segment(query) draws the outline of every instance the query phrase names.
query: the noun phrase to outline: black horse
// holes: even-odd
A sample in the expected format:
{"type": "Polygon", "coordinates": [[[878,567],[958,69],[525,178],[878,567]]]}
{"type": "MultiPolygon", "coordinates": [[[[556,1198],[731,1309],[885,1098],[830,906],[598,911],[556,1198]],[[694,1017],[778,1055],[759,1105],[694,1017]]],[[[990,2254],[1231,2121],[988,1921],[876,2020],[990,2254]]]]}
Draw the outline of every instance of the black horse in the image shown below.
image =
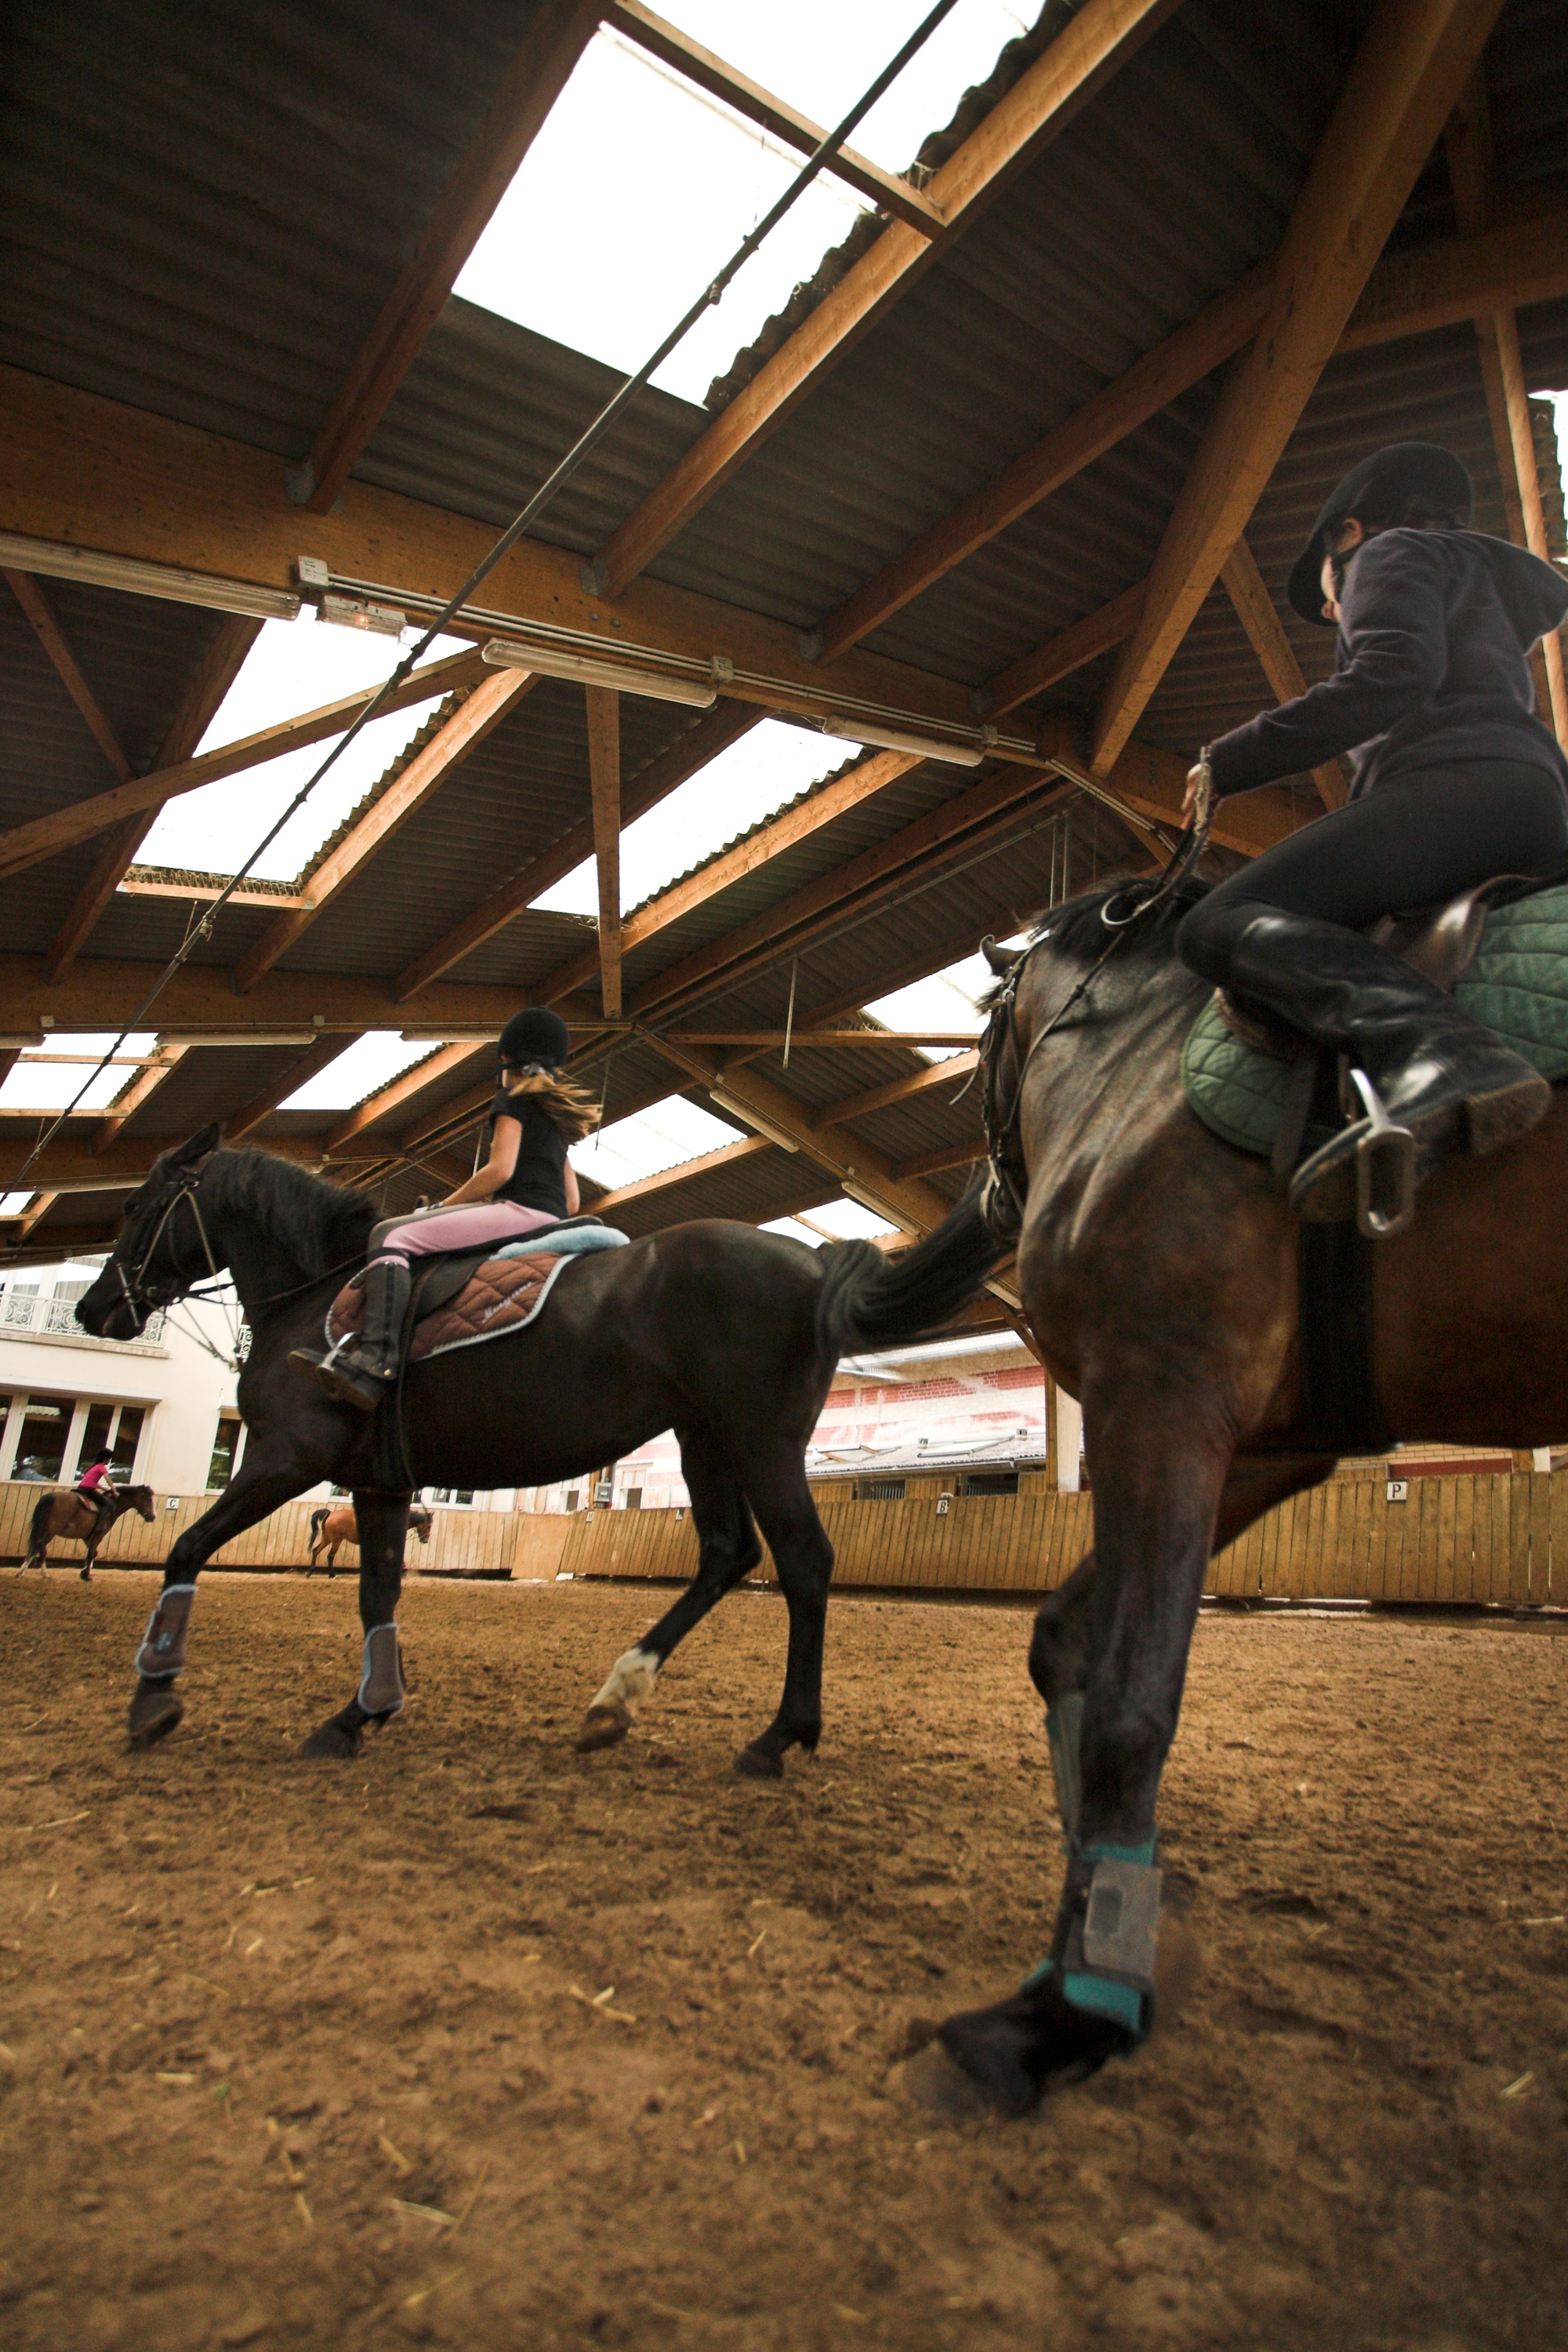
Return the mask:
{"type": "MultiPolygon", "coordinates": [[[[620,1739],[677,1642],[762,1559],[757,1524],[768,1541],[789,1615],[784,1690],[775,1721],[740,1753],[738,1770],[777,1778],[787,1748],[817,1745],[826,1604],[834,1556],[807,1487],[804,1455],[841,1355],[910,1341],[941,1327],[976,1293],[999,1255],[972,1202],[907,1254],[892,1260],[863,1241],[811,1247],[734,1222],[693,1222],[576,1261],[558,1283],[543,1318],[505,1337],[410,1368],[404,1393],[412,1481],[481,1488],[552,1484],[626,1454],[668,1427],[677,1433],[700,1548],[694,1580],[660,1622],[616,1666],[589,1711],[580,1746],[620,1739]]],[[[385,1722],[404,1703],[395,1628],[410,1495],[376,1490],[369,1423],[289,1369],[289,1349],[318,1341],[329,1301],[363,1261],[374,1212],[369,1200],[263,1152],[219,1150],[216,1125],[164,1156],[127,1203],[117,1248],[76,1314],[97,1336],[132,1338],[155,1308],[228,1268],[254,1336],[237,1394],[249,1435],[241,1468],[212,1508],[175,1541],[142,1650],[129,1724],[132,1745],[146,1747],[174,1729],[184,1709],[175,1693],[198,1570],[222,1544],[322,1479],[351,1489],[359,1534],[365,1670],[357,1696],[306,1741],[308,1755],[345,1758],[358,1750],[367,1721],[385,1722]]]]}

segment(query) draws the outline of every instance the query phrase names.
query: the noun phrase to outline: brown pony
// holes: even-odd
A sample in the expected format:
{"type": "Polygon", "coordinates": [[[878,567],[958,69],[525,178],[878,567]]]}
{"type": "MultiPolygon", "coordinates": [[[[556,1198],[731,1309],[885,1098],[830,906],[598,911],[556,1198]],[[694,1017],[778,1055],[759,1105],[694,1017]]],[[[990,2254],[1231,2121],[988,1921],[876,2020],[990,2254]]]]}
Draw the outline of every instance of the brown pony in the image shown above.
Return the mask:
{"type": "MultiPolygon", "coordinates": [[[[335,1578],[337,1552],[345,1543],[358,1545],[358,1528],[352,1503],[319,1506],[311,1514],[310,1523],[310,1543],[306,1577],[315,1574],[319,1554],[325,1551],[328,1578],[335,1578]]],[[[407,1524],[423,1546],[428,1544],[434,1517],[426,1506],[410,1506],[407,1524]]]]}
{"type": "MultiPolygon", "coordinates": [[[[1052,2084],[1079,2077],[1142,2041],[1152,2021],[1160,1880],[1155,1863],[1155,1800],[1176,1727],[1190,1641],[1209,1558],[1282,1499],[1328,1477],[1337,1452],[1309,1415],[1301,1378],[1298,1223],[1268,1161],[1228,1146],[1198,1122],[1184,1100],[1177,1057],[1206,990],[1176,959],[1174,928],[1204,886],[1185,882],[1150,906],[1142,884],[1093,893],[1056,910],[999,989],[982,1058],[992,1144],[1023,1208],[1018,1271],[1025,1307],[1052,1376],[1081,1402],[1094,1509],[1094,1549],[1038,1611],[1028,1666],[1043,1699],[1068,1850],[1065,1886],[1050,1953],[1009,2000],[947,2021],[941,2043],[994,2106],[1022,2113],[1052,2084]],[[1142,907],[1107,959],[1117,923],[1142,907]]],[[[1372,1247],[1366,1321],[1370,1388],[1392,1441],[1464,1440],[1521,1448],[1546,1444],[1568,1427],[1568,1359],[1561,1338],[1568,1305],[1568,1091],[1533,1133],[1482,1160],[1457,1155],[1425,1183],[1410,1229],[1372,1247]]]]}
{"type": "Polygon", "coordinates": [[[42,1496],[35,1508],[30,1524],[27,1552],[19,1572],[46,1567],[47,1544],[56,1538],[83,1543],[87,1558],[79,1572],[81,1580],[89,1580],[98,1550],[110,1529],[125,1511],[134,1509],[150,1524],[156,1518],[152,1487],[142,1486],[106,1490],[104,1507],[98,1507],[74,1489],[53,1489],[42,1496]]]}

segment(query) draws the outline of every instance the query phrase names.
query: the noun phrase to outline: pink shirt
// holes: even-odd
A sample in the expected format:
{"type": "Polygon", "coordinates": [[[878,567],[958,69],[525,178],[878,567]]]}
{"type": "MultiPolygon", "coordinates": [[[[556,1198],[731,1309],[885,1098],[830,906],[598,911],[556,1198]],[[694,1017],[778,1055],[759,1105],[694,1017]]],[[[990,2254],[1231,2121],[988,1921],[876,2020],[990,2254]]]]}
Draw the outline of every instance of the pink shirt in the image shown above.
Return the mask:
{"type": "Polygon", "coordinates": [[[80,1475],[78,1484],[80,1488],[93,1492],[98,1492],[110,1483],[110,1473],[107,1465],[100,1464],[90,1467],[80,1475]]]}

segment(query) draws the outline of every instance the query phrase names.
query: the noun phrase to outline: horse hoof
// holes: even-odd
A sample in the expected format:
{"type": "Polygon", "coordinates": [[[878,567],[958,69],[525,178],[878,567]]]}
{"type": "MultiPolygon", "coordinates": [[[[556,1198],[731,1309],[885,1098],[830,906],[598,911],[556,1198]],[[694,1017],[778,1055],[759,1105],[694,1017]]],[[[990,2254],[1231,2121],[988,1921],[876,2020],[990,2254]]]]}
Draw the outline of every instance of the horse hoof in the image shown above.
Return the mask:
{"type": "Polygon", "coordinates": [[[79,1571],[79,1580],[85,1582],[90,1581],[91,1572],[89,1569],[85,1568],[79,1571]]]}
{"type": "Polygon", "coordinates": [[[346,1726],[337,1717],[328,1719],[305,1739],[299,1752],[301,1758],[310,1759],[350,1760],[359,1754],[363,1745],[363,1732],[346,1726]]]}
{"type": "Polygon", "coordinates": [[[140,1686],[132,1700],[128,1717],[128,1745],[134,1750],[148,1750],[172,1733],[183,1718],[184,1704],[171,1686],[140,1686]]]}
{"type": "Polygon", "coordinates": [[[577,1753],[595,1752],[618,1744],[629,1734],[633,1720],[629,1707],[620,1699],[595,1704],[587,1709],[581,1730],[574,1743],[577,1753]]]}
{"type": "Polygon", "coordinates": [[[740,1751],[735,1758],[732,1769],[737,1776],[757,1780],[780,1780],[784,1777],[783,1759],[763,1748],[760,1743],[752,1743],[740,1751]]]}
{"type": "Polygon", "coordinates": [[[889,2085],[900,2095],[926,2112],[952,2122],[975,2120],[993,2112],[990,2102],[975,2082],[962,2069],[939,2041],[933,2041],[893,2069],[889,2085]]]}
{"type": "Polygon", "coordinates": [[[1047,2090],[1086,2079],[1098,2071],[1125,2041],[1118,2025],[1068,2005],[1050,1980],[1025,1989],[1007,2001],[948,2019],[942,2028],[938,2042],[991,2109],[1005,2116],[1020,2117],[1031,2112],[1047,2090]]]}

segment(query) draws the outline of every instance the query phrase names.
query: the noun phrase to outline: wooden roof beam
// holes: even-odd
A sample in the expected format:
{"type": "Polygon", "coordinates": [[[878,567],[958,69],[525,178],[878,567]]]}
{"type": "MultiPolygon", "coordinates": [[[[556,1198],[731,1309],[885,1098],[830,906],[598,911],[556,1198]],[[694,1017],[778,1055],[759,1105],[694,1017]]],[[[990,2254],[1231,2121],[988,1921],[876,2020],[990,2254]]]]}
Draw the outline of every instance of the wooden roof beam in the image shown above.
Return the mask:
{"type": "Polygon", "coordinates": [[[743,1134],[733,1142],[596,1197],[593,1203],[595,1213],[646,1198],[708,1174],[714,1170],[777,1148],[763,1136],[743,1134]]]}
{"type": "Polygon", "coordinates": [[[37,636],[44,650],[113,772],[122,782],[129,782],[133,772],[116,733],[98,702],[73,656],[38,582],[26,572],[5,568],[4,577],[37,636]]]}
{"type": "Polygon", "coordinates": [[[128,1121],[142,1109],[177,1068],[191,1048],[184,1044],[159,1044],[157,1058],[145,1066],[108,1108],[89,1147],[94,1154],[101,1154],[115,1139],[128,1121]]]}
{"type": "Polygon", "coordinates": [[[325,1037],[293,1062],[241,1108],[223,1119],[223,1134],[226,1144],[236,1145],[292,1095],[335,1061],[359,1040],[356,1035],[337,1034],[325,1037]]]}
{"type": "Polygon", "coordinates": [[[316,514],[327,514],[444,307],[451,289],[594,33],[602,11],[596,0],[540,0],[529,30],[517,50],[486,115],[369,332],[302,466],[288,476],[289,496],[316,514]]]}
{"type": "Polygon", "coordinates": [[[1174,0],[1088,0],[929,183],[926,194],[947,226],[934,241],[921,230],[895,220],[731,402],[600,551],[595,573],[604,595],[618,597],[752,453],[813,391],[1011,177],[1070,121],[1170,14],[1174,0]]]}
{"type": "MultiPolygon", "coordinates": [[[[598,940],[595,952],[603,1013],[608,1020],[617,1018],[621,1011],[622,929],[620,902],[621,764],[619,692],[589,685],[584,688],[598,909],[598,940]]],[[[532,992],[538,1003],[547,1001],[532,992]]]]}
{"type": "MultiPolygon", "coordinates": [[[[192,756],[222,705],[264,625],[246,614],[225,614],[150,765],[153,773],[175,766],[192,756]]],[[[127,817],[110,831],[90,872],[45,954],[46,975],[53,979],[79,953],[115,893],[156,818],[156,809],[127,817]]]]}
{"type": "Polygon", "coordinates": [[[893,1172],[900,1179],[927,1175],[976,1163],[985,1158],[985,1146],[983,1139],[977,1136],[959,1143],[943,1146],[897,1163],[893,1172]]]}
{"type": "MultiPolygon", "coordinates": [[[[594,821],[591,814],[503,886],[400,972],[393,989],[400,1002],[412,997],[476,950],[595,852],[594,821]]],[[[649,762],[623,787],[622,825],[629,825],[759,723],[764,715],[760,709],[722,698],[700,721],[649,762]]]]}
{"type": "MultiPolygon", "coordinates": [[[[636,0],[613,0],[604,12],[606,25],[801,154],[811,155],[829,133],[636,0]]],[[[839,149],[824,168],[927,238],[939,234],[946,223],[940,208],[909,183],[848,148],[839,149]]]]}
{"type": "Polygon", "coordinates": [[[1345,328],[1369,275],[1500,10],[1501,0],[1379,0],[1302,189],[1275,267],[1268,312],[1247,352],[1226,383],[1162,540],[1138,627],[1123,649],[1098,714],[1094,769],[1101,776],[1111,770],[1244,528],[1345,328]]]}
{"type": "Polygon", "coordinates": [[[493,1054],[492,1047],[454,1044],[444,1046],[398,1076],[348,1113],[321,1138],[323,1152],[332,1154],[395,1109],[406,1106],[428,1089],[446,1082],[454,1073],[493,1054]]]}
{"type": "MultiPolygon", "coordinates": [[[[1221,572],[1221,578],[1237,616],[1262,667],[1267,681],[1282,704],[1306,692],[1306,682],[1279,614],[1268,592],[1245,534],[1237,540],[1221,572]]],[[[1338,761],[1331,761],[1310,771],[1325,809],[1342,807],[1347,796],[1343,774],[1338,761]]]]}
{"type": "MultiPolygon", "coordinates": [[[[122,824],[127,818],[155,811],[170,799],[248,770],[290,751],[343,732],[375,691],[371,688],[197,756],[187,757],[0,835],[0,879],[122,824]]],[[[385,714],[492,677],[477,654],[462,654],[427,665],[386,698],[385,714]]]]}
{"type": "Polygon", "coordinates": [[[430,798],[468,755],[486,739],[536,682],[531,672],[505,669],[489,671],[383,793],[374,799],[350,832],[305,877],[311,906],[282,912],[242,956],[232,975],[236,993],[244,995],[310,928],[373,857],[430,798]]]}
{"type": "Polygon", "coordinates": [[[818,1129],[842,1124],[908,1100],[945,1083],[967,1077],[979,1066],[978,1048],[973,1046],[944,1060],[832,1103],[813,1115],[812,1125],[818,1129]]]}
{"type": "MultiPolygon", "coordinates": [[[[810,794],[637,910],[621,925],[621,950],[626,953],[875,794],[922,762],[918,755],[884,751],[861,761],[819,791],[810,794]]],[[[530,991],[535,1003],[553,1004],[590,982],[598,965],[598,951],[591,949],[544,977],[530,991]]]]}

